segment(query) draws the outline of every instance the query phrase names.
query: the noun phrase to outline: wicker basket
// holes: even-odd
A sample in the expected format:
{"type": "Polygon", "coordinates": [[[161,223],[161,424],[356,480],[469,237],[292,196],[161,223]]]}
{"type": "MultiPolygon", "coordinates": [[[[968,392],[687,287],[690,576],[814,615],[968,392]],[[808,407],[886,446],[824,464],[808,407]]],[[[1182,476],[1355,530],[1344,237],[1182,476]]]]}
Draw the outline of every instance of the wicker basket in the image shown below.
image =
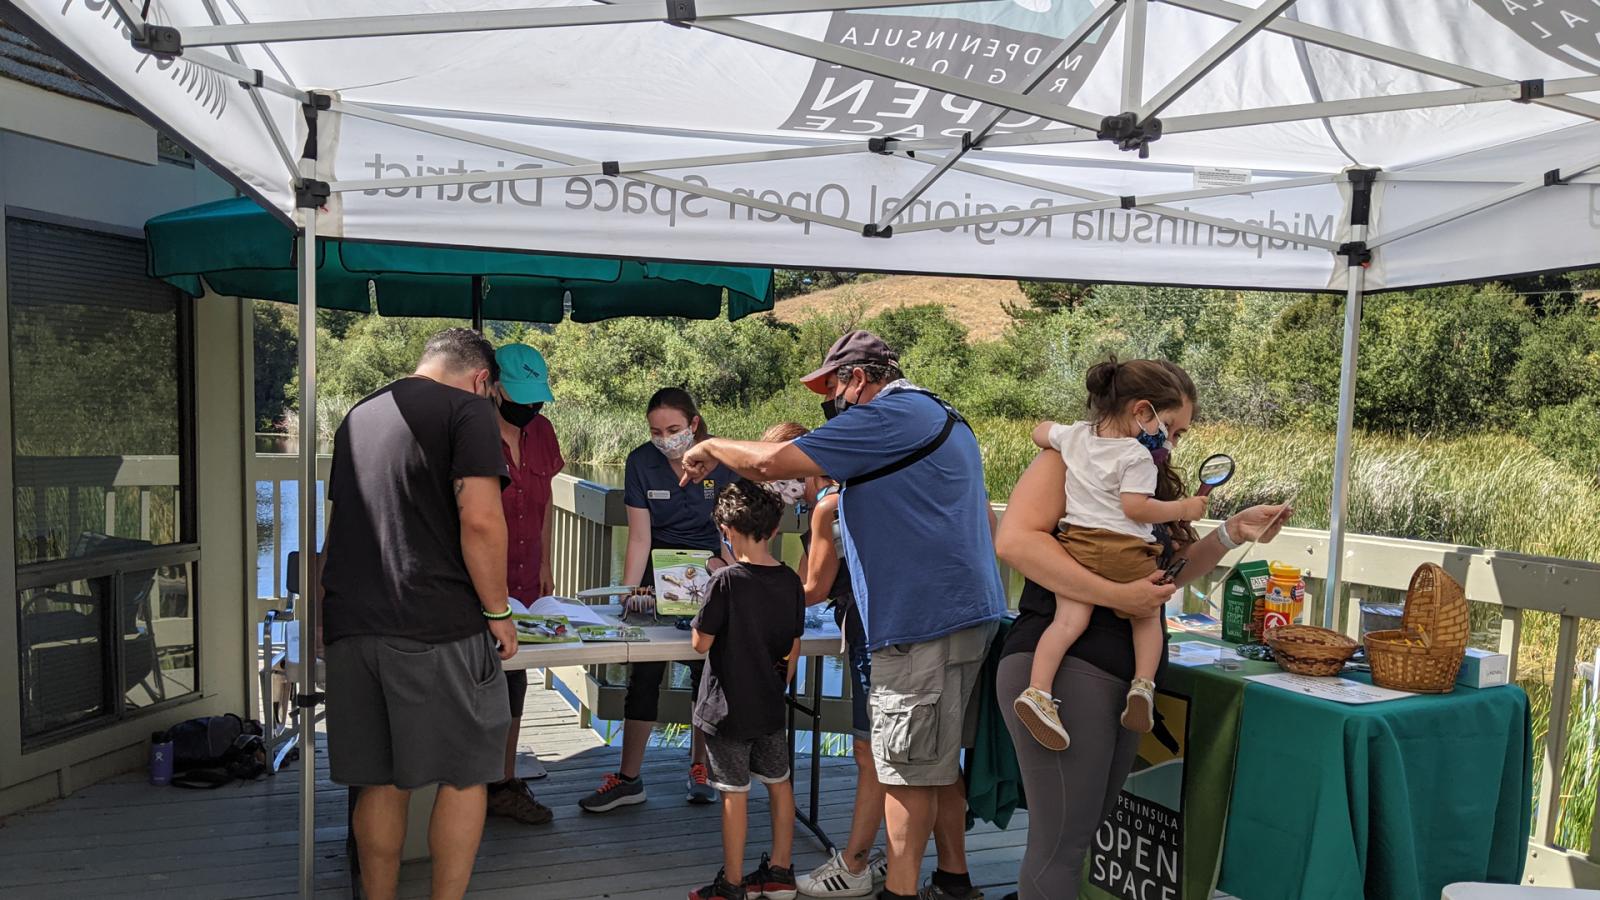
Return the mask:
{"type": "Polygon", "coordinates": [[[1469,639],[1468,607],[1462,585],[1438,566],[1430,563],[1418,568],[1414,574],[1407,595],[1401,629],[1372,632],[1364,637],[1374,684],[1382,687],[1418,693],[1447,693],[1452,691],[1469,639]]]}
{"type": "Polygon", "coordinates": [[[1357,642],[1343,634],[1325,628],[1303,625],[1284,625],[1268,630],[1264,640],[1272,649],[1277,662],[1284,670],[1296,674],[1315,676],[1337,675],[1358,647],[1357,642]]]}

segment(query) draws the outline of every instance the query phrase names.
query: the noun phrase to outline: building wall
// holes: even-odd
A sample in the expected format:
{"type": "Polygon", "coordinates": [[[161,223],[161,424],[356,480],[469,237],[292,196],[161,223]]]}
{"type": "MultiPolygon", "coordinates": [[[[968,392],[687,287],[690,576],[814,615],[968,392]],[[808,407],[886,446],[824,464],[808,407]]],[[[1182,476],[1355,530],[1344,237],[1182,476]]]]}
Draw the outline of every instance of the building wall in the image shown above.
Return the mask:
{"type": "MultiPolygon", "coordinates": [[[[67,794],[88,783],[144,765],[149,734],[182,719],[228,711],[245,713],[255,635],[247,614],[253,594],[253,487],[246,482],[248,454],[253,451],[251,429],[248,307],[233,299],[207,296],[195,302],[196,499],[201,558],[196,568],[197,640],[201,665],[199,693],[185,702],[26,754],[22,752],[19,685],[17,589],[15,580],[12,443],[7,437],[0,445],[0,629],[0,815],[67,794]]],[[[155,132],[128,115],[63,97],[36,104],[38,119],[21,120],[14,106],[0,126],[0,146],[0,208],[50,218],[78,227],[121,233],[139,233],[145,220],[159,213],[236,194],[230,186],[202,166],[133,162],[155,159],[155,132]],[[48,142],[30,134],[78,142],[78,146],[48,142]],[[71,119],[70,130],[46,119],[71,119]]],[[[9,342],[0,339],[0,380],[8,387],[0,403],[0,435],[10,435],[9,342]]],[[[7,335],[5,248],[0,240],[0,336],[7,335]]]]}

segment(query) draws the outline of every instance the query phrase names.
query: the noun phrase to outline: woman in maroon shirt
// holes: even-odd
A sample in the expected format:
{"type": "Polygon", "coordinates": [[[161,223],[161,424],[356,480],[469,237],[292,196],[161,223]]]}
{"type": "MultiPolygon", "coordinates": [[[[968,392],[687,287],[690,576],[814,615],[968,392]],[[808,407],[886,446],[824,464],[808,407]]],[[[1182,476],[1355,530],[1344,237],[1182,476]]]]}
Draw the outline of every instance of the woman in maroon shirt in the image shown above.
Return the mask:
{"type": "MultiPolygon", "coordinates": [[[[510,478],[501,496],[508,529],[508,587],[511,597],[527,605],[554,592],[551,562],[552,480],[565,464],[550,420],[539,414],[543,404],[551,400],[546,362],[536,349],[522,344],[507,344],[495,353],[501,376],[497,390],[502,446],[510,478]]],[[[505,674],[513,720],[507,738],[504,780],[489,786],[488,814],[510,817],[526,824],[545,824],[553,819],[553,811],[536,800],[528,785],[515,777],[515,761],[527,686],[526,669],[507,669],[505,674]]]]}

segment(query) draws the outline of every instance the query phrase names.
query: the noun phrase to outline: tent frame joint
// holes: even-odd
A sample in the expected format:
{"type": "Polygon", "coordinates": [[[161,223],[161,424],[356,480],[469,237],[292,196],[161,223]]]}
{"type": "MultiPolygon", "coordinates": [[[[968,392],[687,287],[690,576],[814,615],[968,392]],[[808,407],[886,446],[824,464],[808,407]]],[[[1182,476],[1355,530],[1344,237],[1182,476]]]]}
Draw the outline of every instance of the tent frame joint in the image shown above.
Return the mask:
{"type": "Polygon", "coordinates": [[[1526,104],[1546,97],[1546,87],[1544,78],[1523,79],[1520,83],[1520,95],[1513,101],[1526,104]]]}
{"type": "Polygon", "coordinates": [[[183,55],[184,49],[181,31],[177,27],[146,24],[142,31],[135,31],[130,42],[135,49],[160,59],[169,60],[183,55]]]}
{"type": "Polygon", "coordinates": [[[295,204],[297,209],[320,209],[326,206],[331,194],[331,187],[328,182],[314,179],[301,179],[295,183],[295,204]]]}
{"type": "Polygon", "coordinates": [[[1563,177],[1560,169],[1556,168],[1545,172],[1543,178],[1543,185],[1547,187],[1568,184],[1570,179],[1569,177],[1563,177]]]}
{"type": "Polygon", "coordinates": [[[695,0],[665,0],[666,13],[665,20],[667,24],[681,28],[691,28],[691,23],[698,19],[695,0]]]}
{"type": "Polygon", "coordinates": [[[1112,142],[1120,149],[1126,151],[1137,150],[1140,159],[1149,158],[1149,144],[1161,138],[1163,129],[1161,119],[1152,116],[1141,121],[1137,113],[1131,111],[1104,117],[1096,135],[1098,139],[1112,142]]]}
{"type": "MultiPolygon", "coordinates": [[[[1350,168],[1345,173],[1352,187],[1349,224],[1353,226],[1368,226],[1370,217],[1371,193],[1380,171],[1376,168],[1350,168]]],[[[1371,252],[1366,250],[1364,242],[1358,242],[1363,244],[1362,249],[1366,253],[1369,261],[1371,252]]],[[[1338,253],[1346,255],[1342,247],[1338,253]]]]}
{"type": "Polygon", "coordinates": [[[1365,241],[1351,241],[1343,244],[1335,251],[1336,255],[1344,257],[1350,267],[1368,267],[1372,259],[1372,252],[1365,241]]]}
{"type": "Polygon", "coordinates": [[[262,70],[258,68],[251,70],[253,73],[253,81],[240,80],[238,83],[247,90],[264,88],[264,74],[262,70]]]}
{"type": "Polygon", "coordinates": [[[899,143],[899,139],[887,137],[876,137],[869,138],[867,143],[869,152],[880,155],[893,155],[895,151],[894,146],[899,143]]]}
{"type": "Polygon", "coordinates": [[[875,223],[868,223],[863,226],[862,235],[869,238],[880,238],[887,239],[893,236],[893,225],[880,226],[875,223]]]}
{"type": "Polygon", "coordinates": [[[617,160],[601,161],[602,174],[607,177],[618,177],[620,174],[620,164],[617,160]]]}

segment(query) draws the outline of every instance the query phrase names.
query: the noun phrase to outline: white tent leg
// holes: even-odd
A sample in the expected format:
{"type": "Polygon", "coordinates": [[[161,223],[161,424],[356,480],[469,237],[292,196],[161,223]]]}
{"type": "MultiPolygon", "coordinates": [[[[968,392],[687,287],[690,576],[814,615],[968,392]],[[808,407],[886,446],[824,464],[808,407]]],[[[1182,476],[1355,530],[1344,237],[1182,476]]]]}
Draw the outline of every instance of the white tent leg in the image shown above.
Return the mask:
{"type": "MultiPolygon", "coordinates": [[[[1359,335],[1364,297],[1365,266],[1352,264],[1349,268],[1341,365],[1341,372],[1330,518],[1329,559],[1324,598],[1323,627],[1334,629],[1342,570],[1349,474],[1349,461],[1353,428],[1353,411],[1359,348],[1359,335]]],[[[1363,241],[1367,230],[1365,225],[1354,225],[1351,229],[1351,241],[1363,241]]]]}
{"type": "MultiPolygon", "coordinates": [[[[317,565],[318,532],[316,386],[316,207],[303,208],[304,226],[299,236],[298,271],[300,396],[299,425],[299,451],[301,467],[299,489],[300,542],[299,571],[301,594],[298,703],[301,761],[299,851],[299,888],[302,899],[314,896],[316,753],[315,714],[316,674],[319,609],[317,565]]],[[[303,163],[310,178],[312,163],[303,163]]]]}

